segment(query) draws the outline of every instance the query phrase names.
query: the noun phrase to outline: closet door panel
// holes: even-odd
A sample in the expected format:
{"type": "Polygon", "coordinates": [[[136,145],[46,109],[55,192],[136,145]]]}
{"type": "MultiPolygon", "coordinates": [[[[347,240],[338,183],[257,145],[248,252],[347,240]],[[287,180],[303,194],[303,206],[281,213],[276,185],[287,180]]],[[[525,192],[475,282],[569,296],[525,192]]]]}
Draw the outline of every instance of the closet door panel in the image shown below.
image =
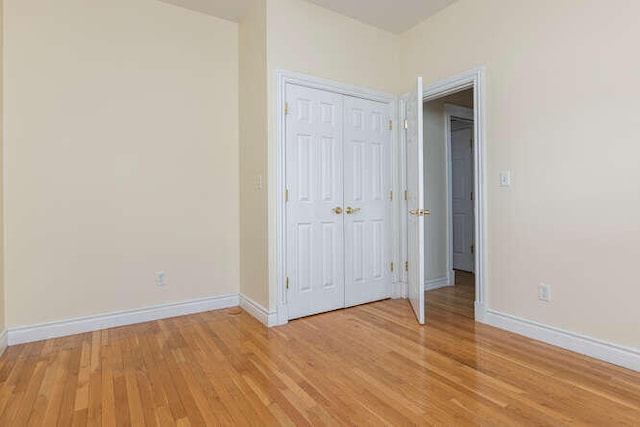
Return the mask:
{"type": "Polygon", "coordinates": [[[286,90],[288,113],[286,117],[286,178],[288,195],[287,210],[287,276],[290,280],[287,295],[290,319],[332,310],[344,307],[344,262],[343,205],[343,121],[342,96],[334,93],[287,84],[286,90]]]}
{"type": "Polygon", "coordinates": [[[391,229],[390,225],[391,211],[391,131],[388,126],[391,113],[389,105],[352,97],[344,97],[344,159],[345,249],[345,305],[350,306],[386,298],[390,296],[391,286],[391,229]]]}

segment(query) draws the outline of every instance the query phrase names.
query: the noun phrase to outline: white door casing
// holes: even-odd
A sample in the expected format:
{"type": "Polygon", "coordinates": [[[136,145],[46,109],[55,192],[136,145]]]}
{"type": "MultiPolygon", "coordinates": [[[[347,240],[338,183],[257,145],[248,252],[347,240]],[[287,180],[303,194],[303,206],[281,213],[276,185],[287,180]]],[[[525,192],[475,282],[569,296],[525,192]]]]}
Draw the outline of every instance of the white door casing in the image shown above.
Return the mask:
{"type": "Polygon", "coordinates": [[[452,128],[451,135],[452,210],[452,221],[453,243],[452,247],[453,255],[453,269],[474,272],[474,237],[473,174],[473,122],[470,122],[468,127],[460,129],[452,128]]]}
{"type": "Polygon", "coordinates": [[[392,239],[391,234],[391,152],[390,105],[347,96],[344,99],[344,177],[345,271],[345,306],[350,306],[387,298],[391,293],[391,272],[390,268],[392,239]]]}
{"type": "Polygon", "coordinates": [[[408,260],[409,264],[408,283],[408,296],[419,323],[425,324],[425,306],[423,282],[425,275],[424,246],[424,215],[425,211],[424,202],[424,151],[423,128],[423,101],[422,78],[418,77],[415,89],[403,98],[407,99],[406,108],[407,179],[408,203],[408,260]]]}
{"type": "Polygon", "coordinates": [[[286,212],[287,218],[287,254],[289,317],[291,319],[344,307],[344,262],[343,217],[341,211],[343,204],[343,181],[342,154],[343,150],[342,127],[343,113],[341,95],[330,92],[293,85],[287,85],[286,94],[289,111],[286,120],[286,167],[288,199],[286,212]]]}

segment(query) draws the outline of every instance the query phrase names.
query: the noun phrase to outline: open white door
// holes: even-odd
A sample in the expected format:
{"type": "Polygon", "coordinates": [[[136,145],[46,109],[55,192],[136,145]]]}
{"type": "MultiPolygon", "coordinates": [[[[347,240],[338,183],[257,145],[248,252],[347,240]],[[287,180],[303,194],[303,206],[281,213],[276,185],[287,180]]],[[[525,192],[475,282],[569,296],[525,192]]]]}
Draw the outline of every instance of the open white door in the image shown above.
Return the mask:
{"type": "Polygon", "coordinates": [[[410,301],[419,323],[424,325],[425,321],[424,279],[425,275],[424,240],[424,216],[429,213],[424,208],[424,152],[423,129],[423,99],[422,78],[418,76],[416,88],[411,92],[403,97],[406,101],[406,122],[405,126],[407,147],[407,179],[408,201],[408,260],[409,264],[408,281],[408,293],[410,301]]]}

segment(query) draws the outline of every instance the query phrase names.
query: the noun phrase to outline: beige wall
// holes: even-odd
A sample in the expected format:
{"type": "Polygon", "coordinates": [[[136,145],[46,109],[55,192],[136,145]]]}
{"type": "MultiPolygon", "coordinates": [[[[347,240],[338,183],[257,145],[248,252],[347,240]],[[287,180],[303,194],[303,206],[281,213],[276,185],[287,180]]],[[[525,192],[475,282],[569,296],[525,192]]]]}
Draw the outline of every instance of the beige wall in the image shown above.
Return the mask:
{"type": "Polygon", "coordinates": [[[240,291],[266,308],[269,304],[268,267],[267,192],[267,71],[266,4],[264,0],[259,0],[241,21],[239,29],[240,51],[240,237],[241,258],[240,291]],[[263,188],[259,189],[257,185],[259,174],[263,179],[263,188]]]}
{"type": "Polygon", "coordinates": [[[396,71],[395,62],[396,52],[394,43],[397,36],[301,0],[267,0],[268,44],[269,88],[275,90],[275,70],[284,69],[383,91],[394,92],[396,71]]]}
{"type": "Polygon", "coordinates": [[[489,308],[636,348],[640,347],[640,312],[637,308],[640,292],[636,276],[630,273],[640,256],[640,224],[637,213],[640,208],[640,146],[633,130],[640,121],[640,81],[637,77],[640,61],[635,53],[640,33],[636,17],[640,15],[640,3],[634,0],[598,1],[570,0],[561,1],[462,0],[403,35],[403,81],[423,74],[426,85],[476,66],[486,65],[487,169],[488,190],[489,308]],[[538,282],[551,283],[552,303],[537,301],[538,282]],[[499,171],[512,170],[512,188],[498,187],[499,171]]]}
{"type": "Polygon", "coordinates": [[[115,0],[95,2],[72,0],[5,0],[5,62],[6,226],[7,326],[13,327],[158,304],[236,293],[239,289],[238,148],[238,25],[152,0],[115,0]],[[170,283],[165,287],[154,286],[154,272],[165,269],[170,283]]]}
{"type": "Polygon", "coordinates": [[[276,70],[283,69],[392,93],[395,85],[397,51],[395,43],[397,37],[392,34],[301,0],[267,0],[268,99],[269,137],[268,153],[269,157],[269,306],[273,311],[276,306],[276,238],[275,201],[276,197],[275,178],[275,127],[276,113],[275,108],[276,70]]]}

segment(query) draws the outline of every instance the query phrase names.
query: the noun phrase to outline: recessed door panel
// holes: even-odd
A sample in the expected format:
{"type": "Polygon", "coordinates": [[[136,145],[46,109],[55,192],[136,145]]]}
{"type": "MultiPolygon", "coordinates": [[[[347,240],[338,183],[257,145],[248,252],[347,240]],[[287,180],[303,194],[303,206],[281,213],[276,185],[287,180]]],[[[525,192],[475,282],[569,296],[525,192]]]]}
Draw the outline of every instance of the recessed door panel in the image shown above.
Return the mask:
{"type": "Polygon", "coordinates": [[[347,184],[352,190],[352,197],[354,201],[362,201],[364,197],[365,171],[365,153],[366,143],[363,141],[352,140],[349,145],[353,156],[346,156],[351,159],[350,163],[351,169],[351,173],[347,175],[347,184]]]}
{"type": "Polygon", "coordinates": [[[385,223],[381,219],[372,221],[371,249],[373,253],[373,268],[372,273],[374,281],[375,280],[383,279],[385,272],[385,243],[385,223]]]}
{"type": "Polygon", "coordinates": [[[341,226],[335,222],[321,223],[321,244],[322,248],[321,253],[321,267],[322,287],[326,289],[331,288],[335,288],[336,284],[335,275],[335,265],[341,261],[336,258],[335,248],[336,246],[335,240],[336,232],[336,227],[341,226]]]}
{"type": "Polygon", "coordinates": [[[342,203],[342,200],[337,198],[336,190],[338,190],[342,184],[342,183],[335,181],[340,176],[336,172],[336,164],[340,163],[341,151],[341,146],[340,141],[332,137],[323,137],[321,140],[321,157],[320,162],[321,172],[321,188],[322,200],[325,202],[333,202],[342,203]]]}
{"type": "Polygon", "coordinates": [[[383,198],[385,179],[385,169],[383,164],[384,158],[384,143],[371,143],[371,153],[372,157],[371,162],[371,197],[372,200],[381,201],[383,198]]]}
{"type": "Polygon", "coordinates": [[[362,221],[353,221],[350,227],[349,240],[350,240],[348,244],[352,254],[352,264],[348,268],[352,269],[352,274],[350,284],[363,282],[365,278],[364,264],[365,260],[364,254],[365,250],[365,223],[362,221]]]}
{"type": "Polygon", "coordinates": [[[312,224],[306,223],[299,223],[297,229],[297,274],[299,293],[307,293],[312,291],[313,287],[312,267],[313,261],[313,249],[312,245],[313,241],[312,232],[313,234],[313,228],[312,224]]]}
{"type": "Polygon", "coordinates": [[[305,134],[298,134],[297,137],[297,189],[298,202],[311,202],[312,180],[312,174],[313,170],[311,165],[312,159],[312,136],[305,134]]]}

